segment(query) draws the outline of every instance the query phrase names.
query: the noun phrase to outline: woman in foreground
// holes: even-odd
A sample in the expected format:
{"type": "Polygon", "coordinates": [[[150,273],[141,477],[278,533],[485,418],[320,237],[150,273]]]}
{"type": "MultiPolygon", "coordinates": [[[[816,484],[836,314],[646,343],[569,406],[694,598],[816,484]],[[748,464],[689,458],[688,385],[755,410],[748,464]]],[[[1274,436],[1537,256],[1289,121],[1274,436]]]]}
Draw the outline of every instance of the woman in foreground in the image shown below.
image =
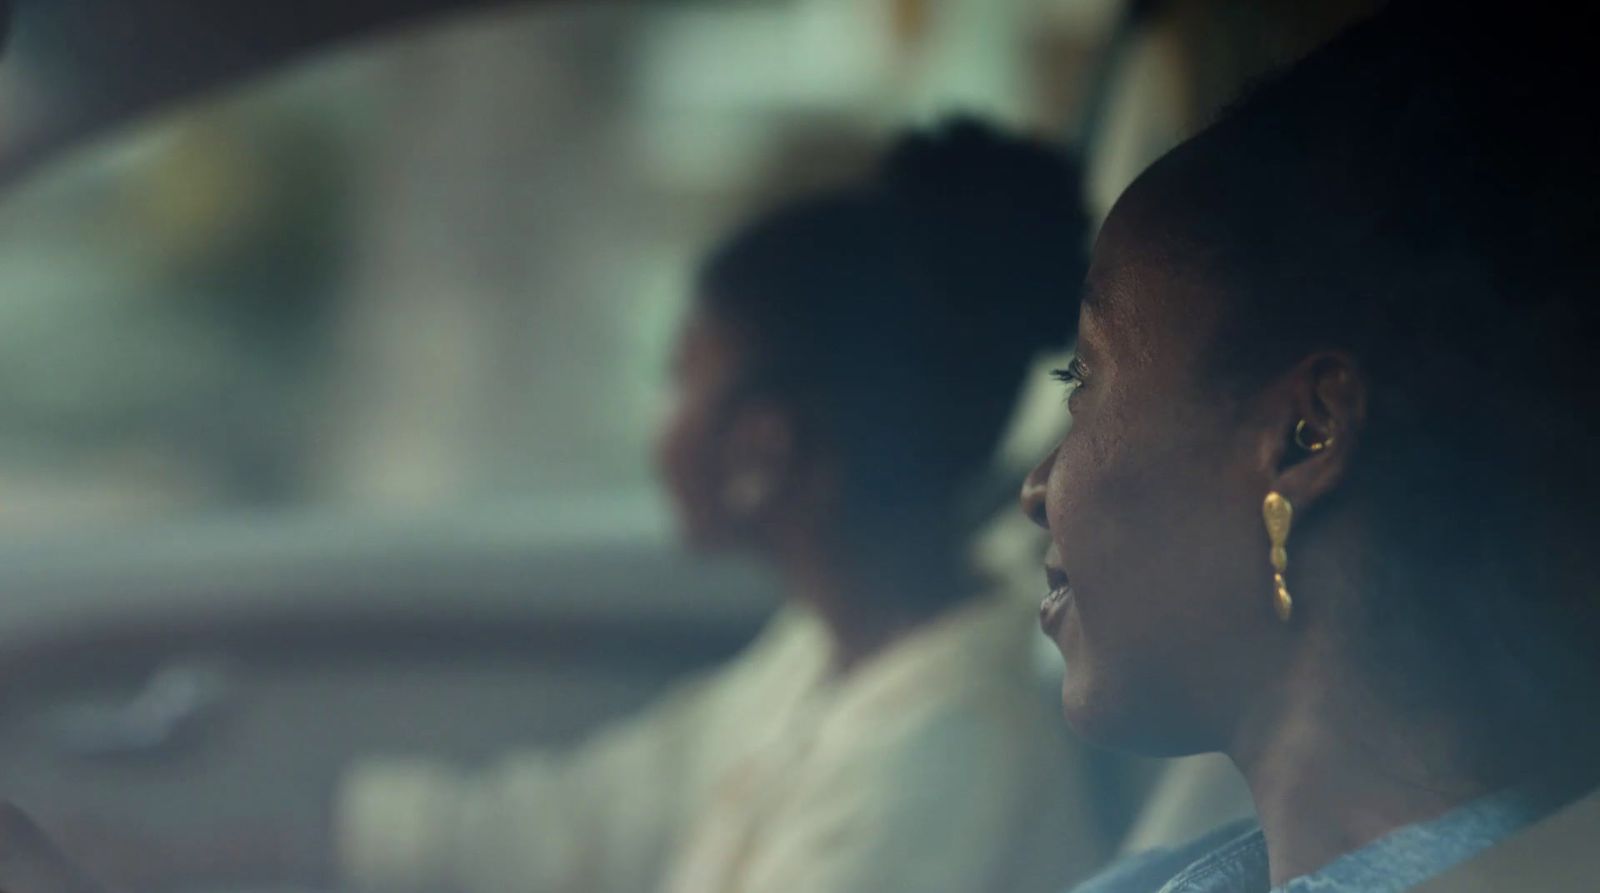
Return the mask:
{"type": "Polygon", "coordinates": [[[1064,705],[1074,726],[1092,740],[1153,755],[1225,751],[1248,779],[1261,828],[1233,828],[1189,848],[1135,860],[1084,886],[1083,891],[1218,893],[1405,890],[1492,857],[1524,828],[1556,813],[1585,816],[1600,754],[1600,600],[1594,595],[1600,510],[1600,369],[1589,359],[1600,334],[1595,262],[1599,167],[1589,51],[1544,32],[1537,8],[1495,18],[1494,32],[1401,3],[1300,63],[1151,168],[1117,203],[1094,250],[1069,384],[1074,428],[1024,484],[1024,510],[1052,535],[1043,625],[1065,655],[1064,705]]]}

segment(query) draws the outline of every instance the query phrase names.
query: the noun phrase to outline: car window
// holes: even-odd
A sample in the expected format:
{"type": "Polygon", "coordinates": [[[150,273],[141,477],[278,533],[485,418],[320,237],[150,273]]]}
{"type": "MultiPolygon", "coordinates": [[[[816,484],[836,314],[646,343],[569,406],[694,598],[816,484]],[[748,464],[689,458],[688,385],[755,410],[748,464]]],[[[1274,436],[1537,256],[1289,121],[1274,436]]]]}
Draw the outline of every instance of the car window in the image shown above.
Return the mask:
{"type": "MultiPolygon", "coordinates": [[[[974,110],[1017,125],[1063,133],[1077,100],[1063,72],[1084,67],[1101,39],[1112,3],[538,4],[453,17],[358,41],[160,114],[55,160],[0,201],[0,521],[12,538],[225,516],[314,512],[388,517],[504,510],[657,539],[669,534],[648,461],[650,435],[663,400],[668,352],[697,251],[780,181],[789,190],[851,171],[889,128],[946,110],[974,110]]],[[[32,72],[22,33],[9,90],[48,93],[49,67],[32,72]]]]}

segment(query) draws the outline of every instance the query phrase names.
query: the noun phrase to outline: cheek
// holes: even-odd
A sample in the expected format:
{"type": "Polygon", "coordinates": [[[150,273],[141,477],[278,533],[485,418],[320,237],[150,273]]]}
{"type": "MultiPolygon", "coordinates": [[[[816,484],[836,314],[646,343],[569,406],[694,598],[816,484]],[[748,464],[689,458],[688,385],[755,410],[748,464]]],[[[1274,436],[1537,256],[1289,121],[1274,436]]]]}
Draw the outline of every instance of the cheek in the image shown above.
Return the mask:
{"type": "Polygon", "coordinates": [[[1170,724],[1195,726],[1193,717],[1226,672],[1224,652],[1239,645],[1239,592],[1253,576],[1248,545],[1252,530],[1248,501],[1230,463],[1233,453],[1214,434],[1172,421],[1166,426],[1154,411],[1138,415],[1139,425],[1115,421],[1074,432],[1061,447],[1047,500],[1052,535],[1075,592],[1076,625],[1062,648],[1068,651],[1068,708],[1086,731],[1143,749],[1165,749],[1152,742],[1177,740],[1177,732],[1153,730],[1170,724]]]}
{"type": "Polygon", "coordinates": [[[715,538],[715,529],[718,525],[718,483],[707,415],[701,407],[691,402],[678,402],[661,425],[655,445],[655,459],[658,473],[673,503],[686,537],[695,545],[715,538]]]}
{"type": "Polygon", "coordinates": [[[1116,419],[1107,419],[1103,424],[1081,426],[1063,441],[1050,477],[1047,506],[1052,537],[1076,589],[1099,585],[1107,577],[1115,578],[1115,568],[1132,564],[1128,558],[1137,552],[1144,537],[1139,520],[1149,515],[1149,496],[1140,470],[1151,463],[1139,455],[1136,433],[1116,419]]]}

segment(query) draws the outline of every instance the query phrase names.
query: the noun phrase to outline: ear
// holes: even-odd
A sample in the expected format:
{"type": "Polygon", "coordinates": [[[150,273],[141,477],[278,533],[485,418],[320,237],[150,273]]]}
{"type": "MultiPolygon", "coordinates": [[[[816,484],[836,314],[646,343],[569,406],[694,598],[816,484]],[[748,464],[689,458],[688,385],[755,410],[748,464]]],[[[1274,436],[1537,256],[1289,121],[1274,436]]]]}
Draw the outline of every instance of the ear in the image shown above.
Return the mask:
{"type": "Polygon", "coordinates": [[[1365,426],[1367,409],[1367,382],[1354,358],[1345,352],[1325,351],[1307,356],[1280,380],[1268,412],[1266,435],[1263,441],[1263,466],[1268,472],[1271,488],[1286,497],[1300,512],[1332,493],[1343,482],[1365,426]]]}
{"type": "Polygon", "coordinates": [[[745,403],[729,420],[723,436],[723,469],[728,480],[742,478],[748,481],[757,481],[768,498],[790,486],[798,465],[798,435],[793,413],[786,407],[768,400],[753,400],[745,403]]]}

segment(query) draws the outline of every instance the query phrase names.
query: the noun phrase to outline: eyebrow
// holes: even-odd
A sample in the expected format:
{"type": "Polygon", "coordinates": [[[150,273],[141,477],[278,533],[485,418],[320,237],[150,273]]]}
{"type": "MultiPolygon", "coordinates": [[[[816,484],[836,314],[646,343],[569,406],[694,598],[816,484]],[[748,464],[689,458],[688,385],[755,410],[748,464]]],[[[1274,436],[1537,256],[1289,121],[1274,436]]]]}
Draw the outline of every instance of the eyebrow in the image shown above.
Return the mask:
{"type": "Polygon", "coordinates": [[[1082,287],[1080,301],[1083,310],[1088,311],[1081,315],[1076,338],[1076,350],[1083,351],[1085,346],[1085,329],[1093,329],[1095,336],[1091,341],[1097,341],[1104,336],[1105,328],[1108,318],[1117,314],[1120,304],[1111,292],[1105,288],[1103,283],[1097,288],[1094,282],[1086,276],[1082,287]]]}
{"type": "Polygon", "coordinates": [[[1086,277],[1083,282],[1080,289],[1080,300],[1083,305],[1098,310],[1104,309],[1104,298],[1100,290],[1096,289],[1092,280],[1086,277]]]}

